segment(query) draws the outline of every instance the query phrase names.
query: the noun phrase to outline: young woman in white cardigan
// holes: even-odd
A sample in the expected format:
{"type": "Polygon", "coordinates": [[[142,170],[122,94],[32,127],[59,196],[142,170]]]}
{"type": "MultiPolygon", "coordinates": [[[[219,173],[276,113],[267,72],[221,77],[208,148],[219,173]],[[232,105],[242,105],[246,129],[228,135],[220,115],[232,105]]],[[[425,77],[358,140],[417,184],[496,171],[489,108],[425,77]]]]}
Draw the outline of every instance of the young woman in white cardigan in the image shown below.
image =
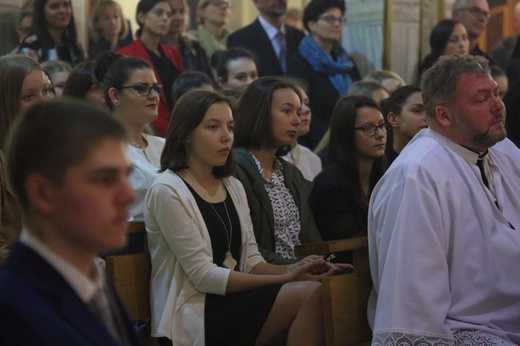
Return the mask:
{"type": "Polygon", "coordinates": [[[199,90],[189,92],[180,98],[173,111],[164,150],[161,157],[161,174],[151,186],[146,197],[145,218],[152,264],[152,336],[161,337],[160,342],[166,345],[261,345],[273,343],[292,345],[320,345],[324,343],[322,316],[320,278],[346,266],[329,264],[320,256],[310,256],[293,265],[274,265],[266,263],[258,251],[250,218],[246,195],[240,182],[231,176],[235,164],[231,152],[233,141],[233,117],[229,101],[217,93],[199,90]]]}

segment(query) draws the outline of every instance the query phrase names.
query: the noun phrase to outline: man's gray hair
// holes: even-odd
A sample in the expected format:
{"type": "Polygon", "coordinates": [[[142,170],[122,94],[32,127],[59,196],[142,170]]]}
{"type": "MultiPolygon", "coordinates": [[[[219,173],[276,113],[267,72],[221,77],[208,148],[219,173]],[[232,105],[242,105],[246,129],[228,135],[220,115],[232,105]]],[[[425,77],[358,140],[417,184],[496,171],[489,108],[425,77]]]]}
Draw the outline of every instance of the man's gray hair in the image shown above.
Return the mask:
{"type": "Polygon", "coordinates": [[[440,105],[449,106],[456,95],[459,76],[463,74],[468,74],[485,75],[490,73],[489,62],[484,57],[478,56],[455,54],[457,55],[441,56],[436,63],[423,74],[420,87],[422,90],[423,99],[427,117],[435,118],[435,108],[440,105]]]}
{"type": "Polygon", "coordinates": [[[467,0],[457,0],[453,3],[453,7],[451,7],[455,10],[457,10],[467,6],[467,0]]]}

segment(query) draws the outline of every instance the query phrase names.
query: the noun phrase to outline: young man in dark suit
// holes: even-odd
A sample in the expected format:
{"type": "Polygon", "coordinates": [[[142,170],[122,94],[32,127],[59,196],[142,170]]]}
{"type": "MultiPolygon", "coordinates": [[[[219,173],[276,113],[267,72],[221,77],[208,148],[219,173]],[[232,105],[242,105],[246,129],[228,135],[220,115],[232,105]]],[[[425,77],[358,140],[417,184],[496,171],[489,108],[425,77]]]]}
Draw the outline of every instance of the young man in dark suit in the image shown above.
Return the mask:
{"type": "Polygon", "coordinates": [[[126,152],[127,134],[121,124],[106,111],[80,101],[57,100],[37,105],[20,117],[10,133],[7,146],[7,173],[24,211],[24,230],[0,271],[0,345],[13,345],[140,345],[140,341],[114,289],[96,260],[97,254],[118,249],[125,245],[128,214],[127,207],[137,198],[127,179],[132,166],[126,152]]]}
{"type": "Polygon", "coordinates": [[[285,74],[287,60],[297,51],[299,43],[305,35],[303,31],[283,23],[283,16],[287,9],[287,0],[252,0],[259,13],[259,17],[251,24],[235,32],[228,37],[227,44],[228,48],[237,47],[245,48],[253,52],[257,55],[257,65],[259,77],[270,75],[281,75],[285,74]]]}

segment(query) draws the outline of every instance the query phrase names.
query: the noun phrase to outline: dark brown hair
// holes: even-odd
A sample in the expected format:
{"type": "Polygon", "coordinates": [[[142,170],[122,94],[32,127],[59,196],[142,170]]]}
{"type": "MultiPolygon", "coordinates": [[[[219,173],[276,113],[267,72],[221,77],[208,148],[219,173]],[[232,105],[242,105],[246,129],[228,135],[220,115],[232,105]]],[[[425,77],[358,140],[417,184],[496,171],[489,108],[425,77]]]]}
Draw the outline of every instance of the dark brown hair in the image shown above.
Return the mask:
{"type": "MultiPolygon", "coordinates": [[[[161,155],[161,165],[160,172],[169,169],[175,172],[180,170],[189,168],[187,165],[187,160],[189,156],[189,149],[186,144],[186,140],[189,136],[202,121],[211,105],[218,103],[225,103],[232,109],[231,102],[224,96],[218,93],[204,90],[192,90],[180,97],[175,106],[172,112],[163,151],[161,155]]],[[[213,167],[213,175],[217,178],[229,177],[234,171],[235,160],[231,152],[223,166],[213,167]]]]}
{"type": "MultiPolygon", "coordinates": [[[[48,24],[46,24],[44,7],[49,0],[35,0],[33,10],[32,31],[44,43],[42,47],[43,57],[47,57],[49,44],[53,42],[51,37],[47,28],[48,24]]],[[[71,16],[70,21],[64,33],[65,40],[72,50],[82,61],[85,54],[83,49],[78,42],[78,38],[72,6],[72,1],[68,0],[69,5],[71,8],[71,16]]]]}
{"type": "MultiPolygon", "coordinates": [[[[290,80],[283,77],[275,76],[265,76],[256,80],[249,85],[244,92],[238,104],[235,119],[235,147],[257,148],[258,149],[275,147],[275,141],[273,135],[271,115],[271,106],[274,92],[279,89],[290,89],[294,91],[301,100],[301,94],[298,87],[290,80]]],[[[283,151],[276,154],[283,155],[283,151]]]]}
{"type": "MultiPolygon", "coordinates": [[[[380,106],[372,99],[365,96],[345,96],[338,100],[332,114],[330,128],[331,128],[327,166],[336,163],[342,166],[355,191],[360,204],[368,207],[368,199],[363,192],[360,180],[359,167],[359,159],[358,152],[355,141],[355,122],[358,110],[363,107],[368,107],[381,111],[380,106]]],[[[369,197],[372,190],[384,173],[386,169],[386,156],[374,160],[369,183],[369,197]]]]}

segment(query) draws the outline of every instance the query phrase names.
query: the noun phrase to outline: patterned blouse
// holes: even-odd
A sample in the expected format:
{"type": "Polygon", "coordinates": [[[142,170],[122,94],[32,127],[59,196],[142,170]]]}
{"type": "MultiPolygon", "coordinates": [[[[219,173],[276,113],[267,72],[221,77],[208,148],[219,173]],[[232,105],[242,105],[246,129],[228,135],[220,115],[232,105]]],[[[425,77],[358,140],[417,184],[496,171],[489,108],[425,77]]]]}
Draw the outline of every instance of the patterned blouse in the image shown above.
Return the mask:
{"type": "MultiPolygon", "coordinates": [[[[273,209],[275,229],[274,231],[275,239],[275,251],[284,258],[291,259],[295,258],[294,251],[294,247],[301,244],[299,237],[299,233],[301,228],[299,210],[291,193],[285,184],[283,171],[283,167],[278,158],[275,158],[273,166],[271,181],[264,177],[264,185],[269,197],[273,209]]],[[[251,154],[254,159],[260,173],[263,177],[263,169],[260,163],[252,153],[251,154]]]]}

